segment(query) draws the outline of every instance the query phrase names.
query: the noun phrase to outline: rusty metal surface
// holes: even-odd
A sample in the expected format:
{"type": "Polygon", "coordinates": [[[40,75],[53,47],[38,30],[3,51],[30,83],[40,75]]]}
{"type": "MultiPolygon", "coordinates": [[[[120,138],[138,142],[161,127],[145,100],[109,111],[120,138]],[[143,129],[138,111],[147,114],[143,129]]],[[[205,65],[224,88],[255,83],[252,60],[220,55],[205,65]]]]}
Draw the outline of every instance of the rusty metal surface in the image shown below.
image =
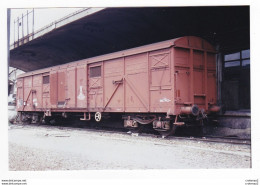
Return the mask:
{"type": "Polygon", "coordinates": [[[180,114],[187,114],[187,115],[191,114],[195,116],[197,116],[199,113],[199,109],[197,105],[195,105],[191,106],[181,107],[180,114]]]}
{"type": "Polygon", "coordinates": [[[190,36],[180,38],[115,53],[50,68],[44,69],[34,72],[24,74],[19,77],[18,84],[18,101],[24,101],[28,98],[24,111],[39,111],[43,109],[51,109],[54,111],[63,111],[96,112],[140,112],[167,113],[167,115],[177,115],[187,109],[189,113],[193,113],[191,107],[196,104],[200,109],[208,110],[208,104],[212,105],[216,104],[216,79],[215,50],[211,45],[201,38],[190,36]],[[50,74],[49,83],[43,84],[43,77],[50,74]],[[30,96],[29,94],[32,89],[37,91],[30,96]]]}

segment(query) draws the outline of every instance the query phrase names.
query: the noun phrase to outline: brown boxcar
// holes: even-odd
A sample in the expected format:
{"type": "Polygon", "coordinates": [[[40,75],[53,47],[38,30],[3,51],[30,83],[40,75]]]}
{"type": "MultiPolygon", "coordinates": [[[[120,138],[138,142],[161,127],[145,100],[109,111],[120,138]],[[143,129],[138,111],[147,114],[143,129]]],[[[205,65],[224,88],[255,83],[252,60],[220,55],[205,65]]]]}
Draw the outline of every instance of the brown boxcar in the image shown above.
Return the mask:
{"type": "Polygon", "coordinates": [[[68,113],[76,112],[82,115],[82,120],[90,120],[93,116],[99,122],[104,114],[113,113],[122,113],[124,120],[124,126],[131,128],[138,128],[140,124],[153,124],[153,128],[164,133],[169,133],[175,129],[176,125],[182,125],[189,120],[195,120],[194,124],[201,124],[207,113],[216,112],[220,109],[216,104],[216,60],[214,47],[206,41],[200,38],[192,36],[178,38],[140,47],[65,64],[31,72],[20,75],[17,81],[17,110],[21,113],[22,117],[30,118],[34,121],[42,117],[49,117],[54,115],[61,114],[66,117],[68,113]]]}

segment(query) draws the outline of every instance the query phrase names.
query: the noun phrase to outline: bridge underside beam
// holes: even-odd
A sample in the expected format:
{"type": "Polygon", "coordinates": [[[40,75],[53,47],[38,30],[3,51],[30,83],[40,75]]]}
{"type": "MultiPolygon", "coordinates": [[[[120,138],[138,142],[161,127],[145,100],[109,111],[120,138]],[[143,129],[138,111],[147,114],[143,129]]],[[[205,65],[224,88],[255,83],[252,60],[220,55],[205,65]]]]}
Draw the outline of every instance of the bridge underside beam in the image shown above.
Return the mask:
{"type": "Polygon", "coordinates": [[[15,48],[10,51],[10,66],[26,71],[30,71],[91,57],[122,50],[143,45],[170,39],[186,35],[193,35],[201,37],[216,45],[219,45],[222,52],[226,52],[235,51],[239,49],[249,48],[249,6],[238,6],[234,7],[230,6],[228,7],[171,7],[149,8],[107,8],[94,13],[55,29],[18,47],[15,48]]]}

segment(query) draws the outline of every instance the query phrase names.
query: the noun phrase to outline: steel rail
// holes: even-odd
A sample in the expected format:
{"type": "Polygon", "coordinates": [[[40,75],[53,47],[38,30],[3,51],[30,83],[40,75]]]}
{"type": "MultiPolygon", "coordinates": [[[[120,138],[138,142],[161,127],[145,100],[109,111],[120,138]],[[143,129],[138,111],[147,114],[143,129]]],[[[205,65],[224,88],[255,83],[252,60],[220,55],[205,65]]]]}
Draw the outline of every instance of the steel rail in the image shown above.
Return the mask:
{"type": "MultiPolygon", "coordinates": [[[[23,125],[38,126],[50,128],[55,128],[63,130],[64,129],[75,129],[80,131],[80,130],[84,131],[84,130],[97,132],[102,133],[109,133],[114,134],[114,133],[118,134],[127,135],[131,135],[141,137],[150,137],[155,138],[153,137],[159,138],[163,138],[158,134],[154,131],[150,133],[138,133],[140,134],[134,133],[129,133],[127,129],[123,128],[102,127],[96,127],[94,128],[90,126],[86,125],[84,125],[84,127],[76,125],[68,125],[64,126],[52,125],[40,125],[42,124],[35,125],[29,124],[25,124],[23,125]]],[[[194,136],[169,136],[162,139],[169,140],[181,140],[201,142],[222,143],[230,144],[243,145],[251,145],[251,139],[237,138],[232,138],[213,136],[208,135],[206,136],[202,136],[198,137],[194,136]]]]}

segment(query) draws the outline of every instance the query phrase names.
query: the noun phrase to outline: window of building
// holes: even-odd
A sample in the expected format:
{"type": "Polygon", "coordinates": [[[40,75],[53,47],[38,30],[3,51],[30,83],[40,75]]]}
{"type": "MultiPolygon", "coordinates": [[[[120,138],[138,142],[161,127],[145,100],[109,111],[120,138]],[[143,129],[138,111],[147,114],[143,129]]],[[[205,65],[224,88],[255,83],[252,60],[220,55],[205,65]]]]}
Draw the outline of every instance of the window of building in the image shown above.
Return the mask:
{"type": "Polygon", "coordinates": [[[248,50],[242,50],[242,51],[229,54],[224,55],[224,66],[225,68],[238,67],[250,67],[250,49],[246,49],[248,50]]]}
{"type": "Polygon", "coordinates": [[[243,50],[242,53],[242,67],[250,67],[250,50],[249,49],[247,50],[243,50]]]}
{"type": "Polygon", "coordinates": [[[234,53],[225,55],[225,61],[227,61],[236,60],[240,58],[240,52],[236,52],[238,53],[234,53]]]}
{"type": "Polygon", "coordinates": [[[242,50],[238,52],[231,53],[224,55],[223,73],[222,94],[222,101],[225,106],[227,110],[250,109],[250,104],[251,106],[250,99],[250,49],[246,49],[248,50],[242,50]]]}
{"type": "Polygon", "coordinates": [[[91,79],[93,77],[101,77],[101,66],[97,66],[95,67],[91,67],[90,70],[90,75],[91,79]]]}
{"type": "Polygon", "coordinates": [[[225,66],[224,64],[225,68],[232,67],[240,66],[240,61],[238,60],[234,61],[231,61],[225,62],[225,66]]]}

